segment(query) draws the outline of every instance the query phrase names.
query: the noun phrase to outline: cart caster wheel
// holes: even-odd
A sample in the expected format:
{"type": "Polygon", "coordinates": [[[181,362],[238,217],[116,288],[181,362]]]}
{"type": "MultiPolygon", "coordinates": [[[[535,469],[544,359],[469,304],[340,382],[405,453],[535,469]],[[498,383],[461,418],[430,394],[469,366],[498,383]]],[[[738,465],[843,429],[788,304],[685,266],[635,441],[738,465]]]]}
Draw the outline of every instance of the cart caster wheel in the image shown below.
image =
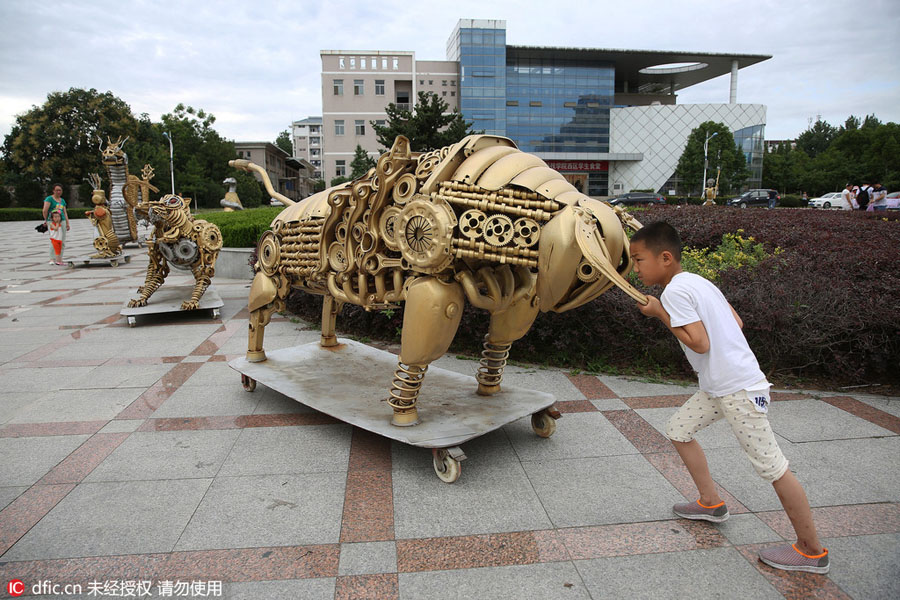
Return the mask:
{"type": "Polygon", "coordinates": [[[132,316],[127,316],[127,320],[129,327],[135,327],[136,325],[136,318],[132,316]]]}
{"type": "Polygon", "coordinates": [[[453,483],[458,480],[461,473],[461,466],[459,461],[450,456],[448,449],[433,449],[433,464],[435,472],[440,480],[446,483],[453,483]]]}
{"type": "Polygon", "coordinates": [[[249,392],[253,392],[256,388],[257,381],[253,379],[246,375],[242,374],[241,377],[241,382],[244,389],[249,392]]]}
{"type": "Polygon", "coordinates": [[[553,435],[556,429],[556,420],[547,413],[547,411],[542,411],[532,415],[531,420],[531,424],[534,431],[537,435],[543,438],[548,438],[553,435]]]}
{"type": "Polygon", "coordinates": [[[110,262],[110,266],[115,267],[117,267],[119,263],[118,264],[118,260],[114,260],[110,262]]]}
{"type": "Polygon", "coordinates": [[[213,320],[214,319],[219,319],[220,315],[220,310],[216,308],[211,310],[213,320]]]}

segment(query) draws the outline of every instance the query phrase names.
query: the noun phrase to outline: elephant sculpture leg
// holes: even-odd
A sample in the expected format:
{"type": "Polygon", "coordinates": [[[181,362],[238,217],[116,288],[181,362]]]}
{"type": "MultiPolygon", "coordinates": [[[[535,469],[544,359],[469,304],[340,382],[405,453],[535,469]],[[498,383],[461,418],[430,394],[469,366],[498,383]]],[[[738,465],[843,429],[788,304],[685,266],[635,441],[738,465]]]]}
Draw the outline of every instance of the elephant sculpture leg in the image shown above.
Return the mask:
{"type": "Polygon", "coordinates": [[[141,298],[129,300],[128,307],[139,307],[146,306],[149,298],[162,284],[169,273],[169,267],[166,260],[156,246],[154,242],[148,241],[148,249],[149,263],[144,284],[137,289],[141,298]]]}
{"type": "Polygon", "coordinates": [[[409,285],[405,307],[400,356],[391,389],[389,403],[393,409],[392,424],[398,426],[411,426],[418,424],[417,399],[428,365],[447,351],[454,337],[460,322],[465,296],[459,282],[444,282],[435,277],[421,277],[409,285]]]}
{"type": "Polygon", "coordinates": [[[320,346],[325,347],[332,347],[338,345],[337,338],[335,332],[336,319],[342,308],[343,302],[336,300],[333,296],[325,295],[323,299],[321,334],[320,346]]]}
{"type": "Polygon", "coordinates": [[[504,310],[491,313],[489,332],[485,335],[481,363],[476,378],[478,382],[477,394],[482,395],[492,395],[500,391],[500,385],[511,345],[527,333],[537,316],[540,307],[533,289],[529,294],[515,300],[504,310]]]}

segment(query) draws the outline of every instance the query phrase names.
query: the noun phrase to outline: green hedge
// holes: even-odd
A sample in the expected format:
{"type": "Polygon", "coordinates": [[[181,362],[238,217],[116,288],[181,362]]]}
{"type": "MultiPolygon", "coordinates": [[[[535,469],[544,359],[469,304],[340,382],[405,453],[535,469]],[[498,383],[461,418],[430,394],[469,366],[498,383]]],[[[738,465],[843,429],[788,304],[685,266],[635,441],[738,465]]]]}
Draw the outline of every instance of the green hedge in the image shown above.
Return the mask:
{"type": "Polygon", "coordinates": [[[227,247],[242,248],[255,247],[260,236],[270,228],[271,222],[285,207],[260,207],[241,211],[227,212],[203,212],[197,217],[218,225],[223,237],[223,245],[227,247]]]}
{"type": "MultiPolygon", "coordinates": [[[[12,208],[0,208],[0,221],[39,221],[43,219],[42,208],[22,207],[14,207],[12,208]]],[[[72,219],[81,219],[86,218],[85,212],[90,209],[82,207],[76,208],[67,208],[67,214],[72,219]]]]}
{"type": "Polygon", "coordinates": [[[804,207],[808,205],[808,202],[804,202],[801,196],[793,194],[784,194],[781,198],[778,204],[779,206],[796,208],[800,207],[804,207]]]}

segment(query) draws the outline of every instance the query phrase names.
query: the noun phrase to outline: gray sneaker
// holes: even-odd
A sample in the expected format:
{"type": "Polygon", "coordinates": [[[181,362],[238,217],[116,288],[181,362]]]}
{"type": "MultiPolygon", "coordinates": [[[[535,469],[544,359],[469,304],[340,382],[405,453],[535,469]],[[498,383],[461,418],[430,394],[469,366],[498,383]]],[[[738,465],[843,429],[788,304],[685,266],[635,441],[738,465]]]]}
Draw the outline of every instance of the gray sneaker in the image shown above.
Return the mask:
{"type": "Polygon", "coordinates": [[[693,520],[704,520],[717,523],[726,521],[730,516],[724,502],[718,504],[710,507],[703,506],[699,501],[682,503],[673,505],[673,512],[680,517],[693,520]]]}
{"type": "Polygon", "coordinates": [[[795,544],[764,549],[759,552],[759,559],[766,564],[775,568],[790,571],[802,571],[821,574],[828,573],[830,566],[829,554],[826,548],[822,554],[814,556],[803,554],[797,549],[795,544]]]}

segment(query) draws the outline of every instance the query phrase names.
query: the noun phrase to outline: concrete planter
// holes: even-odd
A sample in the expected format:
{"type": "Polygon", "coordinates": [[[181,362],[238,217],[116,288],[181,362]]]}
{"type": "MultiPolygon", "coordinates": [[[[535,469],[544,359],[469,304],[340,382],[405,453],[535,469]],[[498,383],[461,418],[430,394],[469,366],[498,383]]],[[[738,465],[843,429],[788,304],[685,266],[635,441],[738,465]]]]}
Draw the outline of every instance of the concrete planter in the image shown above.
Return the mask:
{"type": "Polygon", "coordinates": [[[249,265],[249,260],[255,248],[222,248],[216,260],[215,269],[216,276],[225,278],[236,279],[252,280],[254,273],[252,269],[249,265]]]}

